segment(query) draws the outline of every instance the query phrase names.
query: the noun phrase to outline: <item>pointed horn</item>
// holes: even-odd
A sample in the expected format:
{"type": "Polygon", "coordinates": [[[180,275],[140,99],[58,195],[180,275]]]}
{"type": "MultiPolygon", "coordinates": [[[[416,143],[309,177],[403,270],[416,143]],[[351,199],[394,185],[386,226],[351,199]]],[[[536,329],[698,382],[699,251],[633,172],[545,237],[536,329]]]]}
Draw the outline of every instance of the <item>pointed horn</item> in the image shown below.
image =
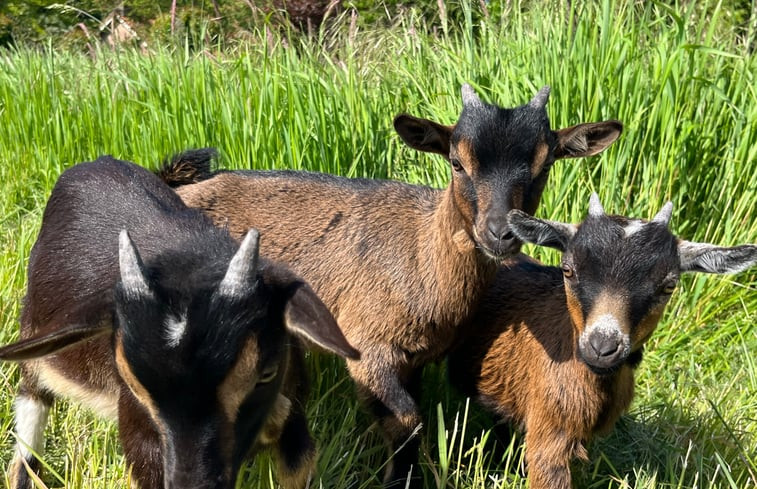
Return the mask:
{"type": "Polygon", "coordinates": [[[470,107],[483,106],[483,103],[478,96],[470,84],[464,83],[461,90],[462,94],[463,106],[466,107],[470,107]]]}
{"type": "Polygon", "coordinates": [[[651,222],[654,222],[663,224],[666,226],[668,226],[672,215],[673,203],[669,200],[662,208],[653,218],[651,222]]]}
{"type": "Polygon", "coordinates": [[[240,247],[231,260],[226,273],[218,288],[218,292],[222,295],[230,297],[239,296],[249,291],[252,286],[251,279],[257,272],[259,249],[259,232],[255,229],[250,229],[241,244],[240,247]]]}
{"type": "Polygon", "coordinates": [[[543,86],[537,93],[528,104],[531,107],[535,108],[540,109],[545,107],[548,101],[550,93],[550,86],[543,86]]]}
{"type": "Polygon", "coordinates": [[[606,214],[600,201],[598,196],[596,192],[593,192],[590,197],[589,210],[589,216],[600,217],[606,214]]]}
{"type": "Polygon", "coordinates": [[[133,298],[148,296],[152,295],[150,287],[144,274],[144,266],[137,250],[126,229],[120,231],[119,238],[119,266],[122,286],[127,296],[133,298]]]}

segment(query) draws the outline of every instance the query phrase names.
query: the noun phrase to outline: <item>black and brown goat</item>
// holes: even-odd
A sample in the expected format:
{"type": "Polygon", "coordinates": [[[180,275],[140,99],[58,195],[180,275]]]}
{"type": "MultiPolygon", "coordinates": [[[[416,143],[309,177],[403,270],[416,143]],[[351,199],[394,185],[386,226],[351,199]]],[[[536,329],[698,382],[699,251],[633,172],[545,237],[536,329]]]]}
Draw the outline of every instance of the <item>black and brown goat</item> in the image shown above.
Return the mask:
{"type": "Polygon", "coordinates": [[[545,108],[549,92],[545,86],[527,105],[507,110],[481,101],[469,85],[462,88],[463,112],[454,127],[402,114],[394,119],[394,128],[411,148],[443,155],[451,163],[452,181],[444,191],[392,181],[353,179],[313,173],[285,171],[222,171],[210,173],[207,165],[188,164],[180,157],[160,173],[188,205],[204,210],[218,224],[226,227],[237,237],[253,226],[265,234],[263,253],[286,263],[309,282],[332,311],[348,340],[361,351],[361,361],[347,363],[362,398],[377,416],[393,457],[385,482],[404,482],[417,462],[418,437],[412,436],[421,423],[416,403],[420,370],[428,362],[443,356],[455,335],[455,328],[474,309],[481,291],[495,275],[498,261],[519,251],[520,244],[507,227],[506,217],[509,209],[535,211],[554,159],[594,155],[607,148],[619,135],[623,126],[617,121],[583,124],[552,132],[545,108]]]}
{"type": "Polygon", "coordinates": [[[584,444],[597,434],[607,433],[630,405],[634,392],[634,370],[641,361],[644,344],[651,337],[682,272],[735,273],[757,263],[757,245],[744,245],[728,248],[679,240],[668,229],[673,204],[668,203],[650,222],[605,214],[597,197],[593,194],[588,217],[578,226],[538,219],[514,210],[509,217],[511,231],[524,241],[563,251],[561,267],[544,266],[530,260],[513,260],[499,269],[495,282],[481,301],[478,312],[464,330],[466,335],[449,356],[449,373],[453,384],[506,421],[525,430],[525,450],[531,489],[569,489],[571,485],[570,461],[573,457],[586,458],[584,444]]]}
{"type": "Polygon", "coordinates": [[[258,231],[250,230],[240,245],[199,211],[185,207],[177,195],[156,176],[136,165],[104,156],[94,162],[79,164],[65,171],[56,183],[45,210],[39,236],[30,255],[27,293],[21,317],[21,341],[0,349],[0,359],[22,361],[22,379],[16,402],[17,454],[10,470],[13,489],[28,489],[34,484],[24,462],[37,471],[40,465],[31,452],[41,453],[48,411],[56,396],[72,398],[106,416],[117,417],[125,457],[139,488],[233,488],[240,464],[252,449],[271,445],[278,462],[280,481],[285,488],[303,488],[314,465],[314,446],[307,428],[304,405],[307,387],[300,345],[290,332],[354,360],[358,355],[343,336],[330,313],[308,285],[283,266],[258,258],[258,231]]]}

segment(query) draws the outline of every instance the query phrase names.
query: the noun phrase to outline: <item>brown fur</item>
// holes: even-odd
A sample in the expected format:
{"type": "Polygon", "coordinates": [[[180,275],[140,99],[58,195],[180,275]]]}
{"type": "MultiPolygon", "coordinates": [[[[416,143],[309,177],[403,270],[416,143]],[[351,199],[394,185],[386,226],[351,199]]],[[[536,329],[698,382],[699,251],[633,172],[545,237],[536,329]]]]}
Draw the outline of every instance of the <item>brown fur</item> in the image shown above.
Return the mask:
{"type": "MultiPolygon", "coordinates": [[[[586,459],[584,444],[594,436],[608,432],[630,404],[633,397],[634,379],[632,366],[624,365],[616,372],[607,376],[597,376],[576,356],[576,343],[584,322],[576,324],[572,318],[584,317],[576,300],[570,300],[569,288],[564,286],[560,269],[552,267],[522,267],[514,260],[500,269],[494,284],[482,300],[480,309],[467,328],[470,333],[450,356],[450,376],[458,386],[504,419],[525,430],[526,455],[531,489],[567,489],[571,487],[570,460],[575,457],[586,459]]],[[[649,316],[646,322],[653,330],[662,308],[649,316]]],[[[636,348],[642,344],[634,342],[636,348]]]]}
{"type": "MultiPolygon", "coordinates": [[[[369,181],[295,172],[221,172],[204,181],[177,187],[177,192],[187,205],[202,209],[217,225],[226,227],[237,237],[253,226],[262,232],[261,253],[286,264],[308,281],[333,314],[349,342],[362,352],[360,361],[346,362],[359,394],[376,415],[395,460],[394,469],[387,470],[387,482],[404,479],[417,460],[413,446],[405,445],[422,422],[416,404],[419,389],[412,385],[424,365],[445,355],[459,325],[471,315],[481,294],[495,274],[498,260],[518,251],[520,244],[505,227],[507,211],[514,207],[535,211],[556,152],[565,157],[583,156],[578,152],[559,148],[574,145],[573,136],[591,139],[600,131],[607,147],[620,133],[622,126],[615,121],[577,126],[570,130],[551,131],[546,120],[544,89],[533,107],[520,107],[517,119],[528,123],[504,131],[506,117],[476,98],[469,86],[463,89],[464,110],[456,125],[448,126],[402,114],[393,123],[403,140],[413,149],[441,154],[450,161],[452,177],[448,188],[440,190],[388,181],[369,181]],[[530,145],[540,137],[549,152],[540,155],[540,175],[531,175],[533,158],[530,145]],[[523,144],[510,145],[510,138],[527,131],[523,144]]],[[[174,178],[169,171],[162,174],[169,181],[183,183],[181,173],[174,178]]]]}

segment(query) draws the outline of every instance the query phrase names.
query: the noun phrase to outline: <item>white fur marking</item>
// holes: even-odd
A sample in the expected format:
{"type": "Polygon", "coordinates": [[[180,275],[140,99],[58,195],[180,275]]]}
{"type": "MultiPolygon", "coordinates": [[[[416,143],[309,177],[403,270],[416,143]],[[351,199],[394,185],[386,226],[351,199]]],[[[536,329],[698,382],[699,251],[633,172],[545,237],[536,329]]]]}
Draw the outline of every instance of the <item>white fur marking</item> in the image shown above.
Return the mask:
{"type": "Polygon", "coordinates": [[[172,316],[167,318],[164,325],[166,334],[167,345],[172,348],[177,347],[185,333],[187,322],[186,313],[177,318],[172,316]]]}
{"type": "Polygon", "coordinates": [[[625,236],[628,237],[639,231],[644,227],[645,223],[640,220],[631,220],[624,228],[625,236]]]}
{"type": "Polygon", "coordinates": [[[600,332],[606,335],[621,335],[623,334],[620,328],[620,324],[613,314],[604,314],[596,319],[592,324],[588,325],[584,334],[590,333],[594,331],[600,332]]]}
{"type": "Polygon", "coordinates": [[[16,446],[17,455],[27,460],[33,459],[32,451],[41,454],[44,447],[44,432],[48,417],[49,411],[49,407],[40,401],[24,396],[18,396],[15,402],[15,411],[16,431],[18,438],[16,446]]]}

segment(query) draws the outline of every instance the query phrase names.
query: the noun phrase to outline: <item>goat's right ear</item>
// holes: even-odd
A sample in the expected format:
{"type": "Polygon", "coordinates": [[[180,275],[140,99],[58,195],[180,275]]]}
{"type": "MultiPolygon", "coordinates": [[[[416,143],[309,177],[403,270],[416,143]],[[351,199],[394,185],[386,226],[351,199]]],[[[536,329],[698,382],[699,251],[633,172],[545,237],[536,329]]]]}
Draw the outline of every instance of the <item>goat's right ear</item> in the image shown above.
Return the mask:
{"type": "Polygon", "coordinates": [[[542,246],[554,248],[561,251],[565,251],[570,240],[576,232],[577,228],[574,224],[563,223],[536,218],[514,208],[508,214],[508,223],[511,231],[522,241],[542,246]]]}
{"type": "Polygon", "coordinates": [[[450,140],[454,127],[452,126],[445,126],[429,120],[418,118],[405,114],[401,114],[395,117],[393,124],[396,131],[407,145],[416,150],[441,154],[446,158],[449,158],[450,146],[450,140]]]}
{"type": "Polygon", "coordinates": [[[0,360],[11,361],[21,361],[33,359],[59,352],[64,349],[103,334],[109,333],[113,327],[101,324],[94,325],[76,325],[67,327],[48,334],[24,339],[4,347],[0,348],[0,360]]]}
{"type": "Polygon", "coordinates": [[[300,283],[286,302],[284,309],[284,319],[287,329],[291,332],[327,350],[346,358],[356,360],[360,358],[360,354],[346,339],[329,310],[312,289],[306,283],[300,283]]]}

